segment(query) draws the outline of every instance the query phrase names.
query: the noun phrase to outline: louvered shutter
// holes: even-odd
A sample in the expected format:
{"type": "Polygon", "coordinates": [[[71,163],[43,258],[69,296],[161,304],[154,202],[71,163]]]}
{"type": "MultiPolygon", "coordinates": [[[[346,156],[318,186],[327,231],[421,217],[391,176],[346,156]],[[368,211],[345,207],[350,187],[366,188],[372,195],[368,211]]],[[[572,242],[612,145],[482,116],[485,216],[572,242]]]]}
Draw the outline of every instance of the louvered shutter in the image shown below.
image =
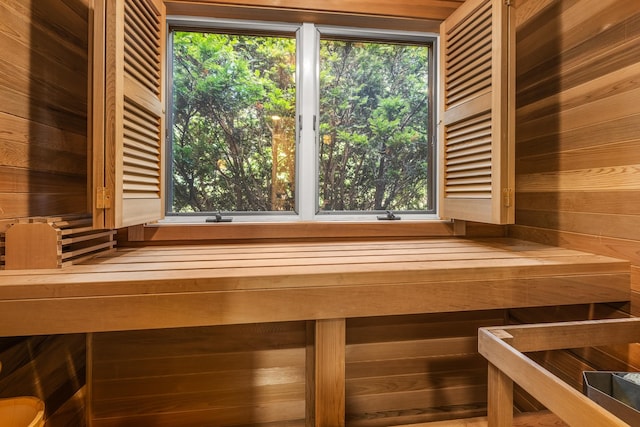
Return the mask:
{"type": "MultiPolygon", "coordinates": [[[[94,134],[104,133],[103,146],[98,148],[94,158],[95,179],[98,212],[94,212],[94,226],[102,224],[107,228],[117,228],[155,221],[163,217],[164,181],[163,177],[164,147],[164,104],[165,10],[162,0],[105,0],[103,32],[95,31],[104,36],[104,52],[98,52],[100,40],[95,41],[97,73],[104,69],[104,124],[94,123],[94,134]],[[104,171],[101,177],[98,165],[102,155],[104,163],[104,171]],[[104,55],[104,65],[100,65],[100,55],[104,55]]],[[[99,75],[94,82],[94,88],[101,86],[99,75]]],[[[94,101],[94,110],[100,110],[99,100],[94,101]]],[[[94,111],[94,115],[99,115],[100,111],[94,111]]]]}
{"type": "Polygon", "coordinates": [[[511,26],[513,10],[504,0],[468,0],[444,22],[440,27],[441,47],[441,88],[442,100],[440,105],[439,146],[441,166],[440,204],[442,217],[498,224],[514,223],[514,204],[513,199],[514,175],[515,68],[513,64],[514,59],[515,33],[511,26]]]}

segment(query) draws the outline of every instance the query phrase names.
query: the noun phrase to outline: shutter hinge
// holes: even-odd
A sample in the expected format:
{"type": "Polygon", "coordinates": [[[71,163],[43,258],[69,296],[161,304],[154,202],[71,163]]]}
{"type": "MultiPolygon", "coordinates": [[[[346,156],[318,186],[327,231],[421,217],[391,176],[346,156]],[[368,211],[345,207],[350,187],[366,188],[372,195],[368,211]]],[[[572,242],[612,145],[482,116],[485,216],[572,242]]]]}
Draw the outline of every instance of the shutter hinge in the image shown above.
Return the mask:
{"type": "Polygon", "coordinates": [[[504,2],[505,6],[509,7],[512,6],[512,0],[504,0],[504,2]]]}
{"type": "Polygon", "coordinates": [[[96,187],[96,209],[109,209],[111,206],[111,194],[110,190],[105,187],[96,187]]]}
{"type": "Polygon", "coordinates": [[[509,188],[504,188],[503,191],[503,206],[508,207],[512,206],[513,202],[513,189],[509,188]]]}

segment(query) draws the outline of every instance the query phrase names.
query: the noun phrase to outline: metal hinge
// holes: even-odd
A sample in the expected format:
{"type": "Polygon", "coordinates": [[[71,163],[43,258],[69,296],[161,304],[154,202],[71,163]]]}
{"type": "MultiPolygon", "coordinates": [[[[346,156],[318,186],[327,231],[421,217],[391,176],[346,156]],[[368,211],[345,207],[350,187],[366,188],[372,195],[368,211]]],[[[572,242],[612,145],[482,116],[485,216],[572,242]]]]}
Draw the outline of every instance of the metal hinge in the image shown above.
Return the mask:
{"type": "Polygon", "coordinates": [[[111,206],[111,191],[105,187],[96,187],[96,209],[109,209],[111,206]]]}
{"type": "Polygon", "coordinates": [[[513,189],[509,188],[504,188],[503,191],[503,206],[508,207],[512,206],[513,202],[513,189]]]}
{"type": "Polygon", "coordinates": [[[505,6],[509,7],[512,6],[512,0],[504,0],[504,2],[505,6]]]}

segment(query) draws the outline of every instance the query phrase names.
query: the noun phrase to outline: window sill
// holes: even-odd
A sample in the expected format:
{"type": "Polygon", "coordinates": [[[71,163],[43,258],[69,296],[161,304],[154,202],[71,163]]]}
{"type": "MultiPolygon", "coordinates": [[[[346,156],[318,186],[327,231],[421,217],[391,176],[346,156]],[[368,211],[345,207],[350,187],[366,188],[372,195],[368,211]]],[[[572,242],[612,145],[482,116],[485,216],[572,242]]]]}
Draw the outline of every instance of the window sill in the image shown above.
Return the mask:
{"type": "Polygon", "coordinates": [[[410,238],[447,237],[454,236],[454,226],[452,221],[430,220],[404,220],[398,221],[309,221],[273,222],[189,223],[164,223],[133,227],[119,230],[118,243],[125,245],[129,242],[166,243],[170,244],[183,243],[231,243],[258,242],[268,240],[298,241],[356,239],[387,239],[410,238]]]}

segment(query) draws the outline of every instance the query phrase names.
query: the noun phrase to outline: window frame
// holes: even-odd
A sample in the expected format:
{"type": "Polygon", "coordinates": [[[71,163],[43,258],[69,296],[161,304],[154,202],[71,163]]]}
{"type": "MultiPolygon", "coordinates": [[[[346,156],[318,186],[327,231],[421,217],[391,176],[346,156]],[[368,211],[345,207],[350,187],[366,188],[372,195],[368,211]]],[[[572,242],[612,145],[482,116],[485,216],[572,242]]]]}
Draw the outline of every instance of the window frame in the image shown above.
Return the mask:
{"type": "Polygon", "coordinates": [[[439,35],[433,33],[324,25],[309,23],[294,23],[210,18],[204,17],[167,16],[167,51],[166,65],[167,69],[166,124],[167,153],[164,166],[167,170],[166,177],[166,192],[163,223],[202,223],[212,212],[179,213],[172,211],[172,165],[173,159],[171,146],[172,116],[172,32],[177,30],[190,31],[223,31],[275,35],[295,35],[297,44],[296,91],[297,102],[296,113],[296,174],[295,178],[296,196],[296,212],[221,212],[225,216],[231,216],[234,222],[252,222],[347,221],[352,222],[375,221],[382,211],[320,212],[318,204],[319,179],[318,174],[320,160],[318,156],[319,133],[315,130],[319,123],[319,56],[321,35],[353,38],[370,41],[390,42],[395,41],[429,45],[429,98],[430,132],[429,185],[428,196],[431,210],[398,212],[404,220],[437,220],[438,182],[437,142],[438,86],[439,35]]]}

